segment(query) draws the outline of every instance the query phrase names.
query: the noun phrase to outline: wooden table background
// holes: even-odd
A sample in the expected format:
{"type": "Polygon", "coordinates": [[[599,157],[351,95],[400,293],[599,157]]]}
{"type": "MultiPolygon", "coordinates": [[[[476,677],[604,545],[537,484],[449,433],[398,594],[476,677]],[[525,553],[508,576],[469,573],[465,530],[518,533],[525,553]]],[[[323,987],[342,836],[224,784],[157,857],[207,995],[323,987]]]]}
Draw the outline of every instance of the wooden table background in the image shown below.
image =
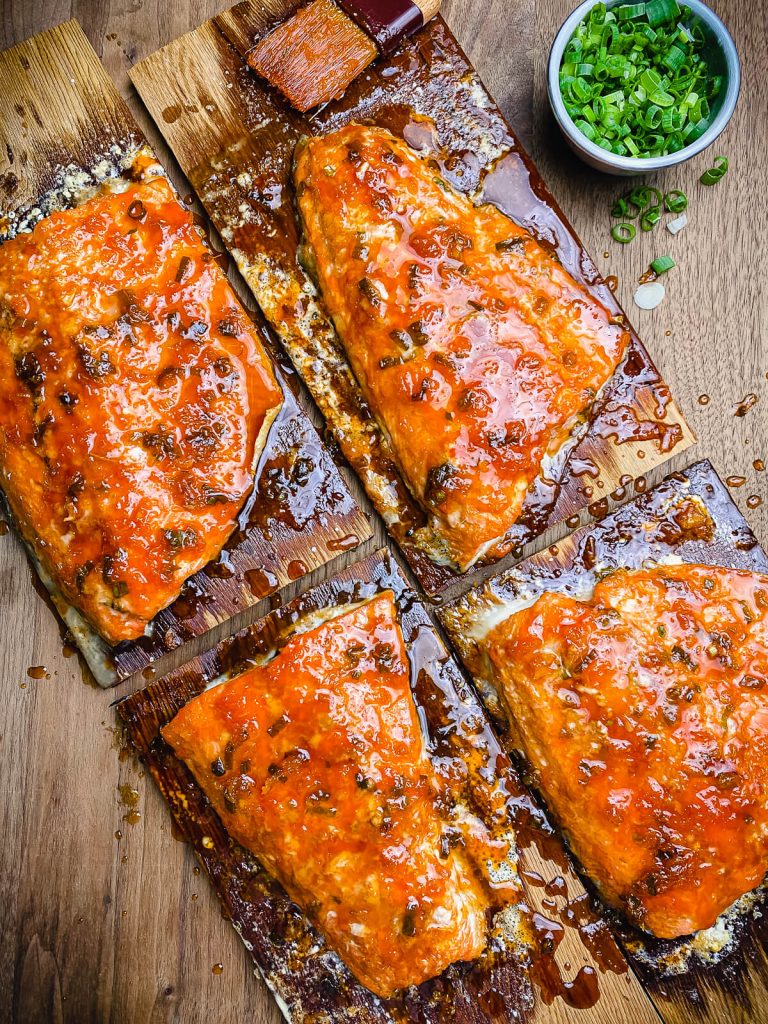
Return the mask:
{"type": "MultiPolygon", "coordinates": [[[[188,851],[173,839],[167,808],[139,765],[123,750],[111,701],[139,685],[138,679],[106,693],[86,684],[76,657],[64,657],[58,623],[34,587],[20,544],[8,533],[0,542],[0,1021],[152,1024],[243,1021],[276,1024],[281,1018],[261,982],[253,978],[247,956],[188,851]],[[45,666],[48,678],[29,677],[32,666],[45,666]]],[[[676,239],[661,228],[623,248],[610,240],[608,210],[623,184],[587,170],[563,146],[546,105],[545,68],[549,42],[576,0],[445,0],[443,13],[494,96],[534,156],[544,176],[604,274],[617,274],[619,295],[699,438],[699,445],[648,476],[650,483],[699,457],[709,457],[721,475],[747,478],[733,493],[762,542],[768,544],[768,474],[755,471],[753,461],[768,458],[768,252],[763,235],[768,229],[768,31],[766,19],[755,0],[718,0],[714,5],[733,33],[743,61],[744,85],[735,118],[712,152],[657,177],[664,187],[684,187],[690,198],[689,225],[676,239]],[[640,312],[632,303],[633,289],[650,259],[668,251],[679,264],[666,278],[667,300],[655,312],[640,312]],[[708,190],[697,183],[712,154],[727,153],[732,169],[719,185],[708,190]],[[743,418],[733,415],[737,404],[751,391],[759,401],[743,418]],[[747,507],[751,494],[764,499],[761,507],[747,507]]],[[[184,182],[129,82],[127,70],[137,60],[229,5],[219,0],[0,0],[0,50],[70,17],[78,18],[146,133],[184,191],[184,182]]],[[[379,523],[373,541],[335,561],[334,568],[360,557],[385,541],[379,523]]],[[[262,604],[244,614],[247,621],[266,610],[262,604]]],[[[328,574],[328,567],[302,582],[302,587],[328,574]]],[[[201,647],[200,643],[184,648],[184,660],[201,647]]],[[[207,647],[227,630],[208,634],[207,647]]]]}

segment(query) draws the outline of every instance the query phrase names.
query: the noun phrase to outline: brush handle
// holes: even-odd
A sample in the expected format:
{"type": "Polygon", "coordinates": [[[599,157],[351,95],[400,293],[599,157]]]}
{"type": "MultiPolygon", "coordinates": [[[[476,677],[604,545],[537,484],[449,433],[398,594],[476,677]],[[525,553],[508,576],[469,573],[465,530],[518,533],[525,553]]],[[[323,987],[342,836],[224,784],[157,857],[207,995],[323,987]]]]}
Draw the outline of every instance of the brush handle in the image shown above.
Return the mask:
{"type": "Polygon", "coordinates": [[[415,0],[422,13],[423,23],[425,24],[435,16],[439,11],[441,4],[441,0],[415,0]]]}
{"type": "Polygon", "coordinates": [[[373,39],[382,55],[391,53],[403,39],[415,33],[429,20],[436,15],[440,7],[440,0],[337,0],[338,4],[351,19],[368,35],[373,39]]]}

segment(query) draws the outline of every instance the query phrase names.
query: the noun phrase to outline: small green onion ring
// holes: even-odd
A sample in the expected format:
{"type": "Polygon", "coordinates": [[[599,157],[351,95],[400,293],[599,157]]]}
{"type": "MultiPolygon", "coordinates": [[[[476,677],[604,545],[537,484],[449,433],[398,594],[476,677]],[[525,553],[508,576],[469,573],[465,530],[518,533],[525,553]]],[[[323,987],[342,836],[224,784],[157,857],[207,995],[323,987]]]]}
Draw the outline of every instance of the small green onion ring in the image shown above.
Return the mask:
{"type": "Polygon", "coordinates": [[[614,224],[611,230],[611,235],[614,240],[622,244],[626,244],[632,241],[636,235],[636,229],[634,225],[627,223],[614,224]]]}
{"type": "Polygon", "coordinates": [[[627,219],[632,220],[639,216],[640,212],[640,208],[633,202],[629,196],[621,196],[614,204],[611,210],[611,218],[625,220],[627,219]]]}
{"type": "Polygon", "coordinates": [[[681,13],[680,8],[675,0],[651,0],[646,6],[646,14],[649,24],[654,27],[668,21],[677,19],[681,13]]]}
{"type": "Polygon", "coordinates": [[[700,181],[703,185],[710,186],[718,183],[727,172],[729,165],[728,158],[721,156],[717,156],[714,161],[714,166],[708,170],[700,177],[700,181]]]}
{"type": "Polygon", "coordinates": [[[683,212],[688,207],[688,196],[682,191],[677,189],[673,189],[664,194],[663,203],[666,210],[672,213],[679,214],[683,212]]]}
{"type": "Polygon", "coordinates": [[[661,217],[661,207],[658,205],[654,205],[645,210],[642,214],[640,220],[640,226],[642,231],[649,231],[658,224],[661,217]]]}
{"type": "Polygon", "coordinates": [[[628,200],[638,206],[641,211],[650,205],[658,205],[662,199],[662,194],[657,188],[649,186],[638,186],[629,193],[628,200]]]}
{"type": "Polygon", "coordinates": [[[634,19],[645,14],[646,6],[645,2],[636,4],[629,4],[616,7],[612,10],[619,22],[634,19]]]}

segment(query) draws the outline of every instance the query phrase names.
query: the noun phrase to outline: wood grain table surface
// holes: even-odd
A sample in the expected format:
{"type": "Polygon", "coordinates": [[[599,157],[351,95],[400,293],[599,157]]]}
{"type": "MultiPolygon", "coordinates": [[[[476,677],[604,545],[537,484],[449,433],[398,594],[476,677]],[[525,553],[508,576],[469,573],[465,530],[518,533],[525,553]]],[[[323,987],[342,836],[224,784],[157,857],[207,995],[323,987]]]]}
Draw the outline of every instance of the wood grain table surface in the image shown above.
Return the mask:
{"type": "MultiPolygon", "coordinates": [[[[89,685],[76,656],[65,657],[58,622],[33,583],[20,543],[8,532],[0,542],[0,1022],[183,1022],[276,1024],[281,1018],[262,983],[252,976],[248,958],[186,847],[173,839],[167,808],[139,765],[125,752],[111,702],[143,682],[136,678],[109,692],[89,685]]],[[[733,33],[743,61],[744,85],[736,115],[714,150],[655,178],[666,188],[683,187],[690,197],[689,226],[675,238],[661,228],[623,247],[610,240],[608,211],[623,182],[588,171],[563,146],[546,105],[545,68],[549,44],[574,0],[444,0],[444,15],[488,87],[530,150],[549,185],[604,273],[617,275],[619,295],[700,441],[649,476],[649,484],[702,456],[712,459],[763,544],[768,544],[768,473],[755,468],[768,454],[768,253],[761,234],[768,229],[768,27],[756,0],[718,0],[714,5],[733,33]],[[679,266],[666,277],[667,299],[656,311],[640,312],[631,301],[637,279],[654,256],[671,253],[679,266]],[[721,184],[707,189],[697,182],[713,155],[723,152],[732,168],[721,184]],[[744,416],[734,415],[739,403],[751,392],[759,399],[744,416]]],[[[137,60],[228,6],[219,0],[0,0],[0,49],[71,17],[77,17],[153,145],[184,192],[189,191],[129,82],[128,70],[137,60]]],[[[301,582],[302,589],[386,542],[380,523],[372,540],[301,582]]],[[[164,668],[186,659],[233,628],[229,625],[174,654],[164,668]]],[[[262,604],[233,622],[236,626],[265,612],[262,604]]],[[[354,478],[349,480],[362,505],[369,507],[354,478]]]]}

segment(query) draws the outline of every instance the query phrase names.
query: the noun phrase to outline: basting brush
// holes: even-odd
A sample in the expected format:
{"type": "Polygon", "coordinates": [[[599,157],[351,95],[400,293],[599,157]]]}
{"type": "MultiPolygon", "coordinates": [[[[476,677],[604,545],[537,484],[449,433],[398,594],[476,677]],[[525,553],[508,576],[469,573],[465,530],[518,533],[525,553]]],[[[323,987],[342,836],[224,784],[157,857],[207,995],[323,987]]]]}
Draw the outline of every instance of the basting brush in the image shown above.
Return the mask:
{"type": "Polygon", "coordinates": [[[354,79],[378,56],[391,53],[403,39],[415,33],[438,12],[441,0],[311,0],[288,19],[279,25],[244,55],[249,66],[283,94],[296,109],[302,112],[341,96],[354,79]]]}

